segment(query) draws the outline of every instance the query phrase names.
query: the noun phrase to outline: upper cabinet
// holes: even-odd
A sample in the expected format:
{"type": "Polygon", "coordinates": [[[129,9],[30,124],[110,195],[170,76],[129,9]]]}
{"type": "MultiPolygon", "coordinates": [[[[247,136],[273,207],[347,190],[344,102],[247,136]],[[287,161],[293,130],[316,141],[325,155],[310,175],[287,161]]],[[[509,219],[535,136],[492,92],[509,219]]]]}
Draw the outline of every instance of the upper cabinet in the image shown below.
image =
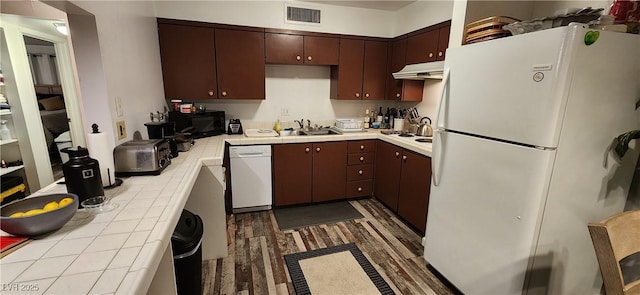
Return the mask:
{"type": "Polygon", "coordinates": [[[450,27],[450,21],[446,21],[441,23],[397,37],[393,39],[390,46],[389,71],[387,85],[387,99],[391,100],[406,101],[421,101],[423,92],[424,81],[416,80],[397,80],[392,77],[392,73],[400,71],[405,65],[445,60],[446,49],[448,46],[450,27]]]}
{"type": "Polygon", "coordinates": [[[158,22],[158,27],[165,95],[168,98],[195,99],[208,99],[218,97],[216,69],[214,31],[213,27],[201,27],[171,24],[158,22]]]}
{"type": "Polygon", "coordinates": [[[265,46],[264,29],[256,28],[231,26],[185,21],[166,20],[158,19],[159,38],[165,94],[167,99],[265,99],[265,63],[264,50],[265,46]]]}
{"type": "Polygon", "coordinates": [[[295,32],[268,29],[265,35],[266,51],[266,63],[275,64],[338,65],[339,56],[339,37],[317,36],[313,36],[298,34],[295,32]]]}
{"type": "Polygon", "coordinates": [[[450,27],[450,20],[409,34],[407,42],[406,64],[412,64],[437,61],[444,60],[446,49],[448,46],[450,27]]]}
{"type": "Polygon", "coordinates": [[[216,41],[215,52],[217,60],[217,71],[219,92],[217,97],[227,99],[265,99],[265,60],[264,53],[265,43],[263,31],[249,31],[230,29],[216,29],[216,41]]]}
{"type": "Polygon", "coordinates": [[[166,99],[265,99],[265,64],[320,65],[332,65],[330,97],[334,99],[355,100],[375,100],[422,101],[424,81],[414,80],[395,80],[391,74],[400,71],[405,65],[440,60],[444,60],[449,37],[450,20],[391,39],[360,36],[353,36],[275,29],[271,29],[166,19],[158,19],[158,28],[165,93],[166,99]]]}
{"type": "Polygon", "coordinates": [[[357,100],[382,100],[385,96],[385,88],[386,82],[388,41],[384,40],[369,40],[362,39],[340,38],[340,59],[337,67],[332,68],[331,93],[331,98],[357,100]]]}

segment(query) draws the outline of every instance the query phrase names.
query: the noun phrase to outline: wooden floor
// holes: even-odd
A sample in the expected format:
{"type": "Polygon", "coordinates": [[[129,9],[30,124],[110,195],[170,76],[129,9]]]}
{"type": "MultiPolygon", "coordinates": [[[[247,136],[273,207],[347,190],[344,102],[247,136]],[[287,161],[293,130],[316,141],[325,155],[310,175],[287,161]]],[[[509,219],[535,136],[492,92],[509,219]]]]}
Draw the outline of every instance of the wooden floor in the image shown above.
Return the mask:
{"type": "Polygon", "coordinates": [[[429,270],[425,267],[421,237],[411,230],[392,212],[372,198],[350,202],[365,218],[329,224],[307,227],[294,230],[280,231],[272,211],[237,214],[228,216],[229,256],[221,259],[205,261],[203,265],[203,294],[294,294],[293,286],[283,259],[283,255],[348,243],[355,243],[397,294],[450,294],[454,292],[445,285],[429,270]]]}

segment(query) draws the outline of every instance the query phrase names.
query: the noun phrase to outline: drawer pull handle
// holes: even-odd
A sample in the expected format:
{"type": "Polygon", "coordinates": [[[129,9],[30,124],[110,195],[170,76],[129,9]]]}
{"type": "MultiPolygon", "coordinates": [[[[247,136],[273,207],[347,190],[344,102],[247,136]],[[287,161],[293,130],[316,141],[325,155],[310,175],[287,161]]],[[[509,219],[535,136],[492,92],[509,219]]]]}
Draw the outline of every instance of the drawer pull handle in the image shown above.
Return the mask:
{"type": "Polygon", "coordinates": [[[362,187],[358,187],[357,191],[358,189],[358,192],[361,192],[363,190],[362,187]]]}
{"type": "Polygon", "coordinates": [[[362,144],[360,147],[360,150],[364,150],[365,148],[364,144],[363,146],[362,144]]]}
{"type": "Polygon", "coordinates": [[[359,159],[361,162],[364,161],[364,157],[361,156],[359,159]]]}
{"type": "Polygon", "coordinates": [[[300,61],[302,59],[300,55],[297,55],[296,58],[297,61],[300,61]]]}
{"type": "Polygon", "coordinates": [[[307,154],[310,150],[311,149],[307,147],[306,149],[305,147],[305,151],[307,154]]]}
{"type": "Polygon", "coordinates": [[[360,93],[355,93],[355,97],[359,98],[360,97],[360,93]]]}
{"type": "Polygon", "coordinates": [[[358,173],[359,175],[363,175],[363,170],[359,170],[358,173]]]}
{"type": "Polygon", "coordinates": [[[399,152],[395,152],[395,156],[397,157],[401,154],[399,152]]]}
{"type": "Polygon", "coordinates": [[[406,161],[407,160],[407,156],[403,156],[402,159],[406,161]]]}
{"type": "Polygon", "coordinates": [[[371,96],[369,95],[371,94],[367,93],[366,92],[365,97],[369,98],[371,96]]]}
{"type": "Polygon", "coordinates": [[[396,96],[398,98],[401,96],[400,93],[397,93],[396,96]]]}
{"type": "Polygon", "coordinates": [[[227,92],[225,91],[223,91],[222,94],[222,96],[227,96],[227,92]]]}
{"type": "Polygon", "coordinates": [[[320,152],[321,149],[319,147],[315,149],[317,150],[315,151],[320,152]]]}
{"type": "Polygon", "coordinates": [[[444,56],[443,55],[443,52],[439,52],[438,55],[440,57],[444,56]]]}
{"type": "Polygon", "coordinates": [[[428,56],[429,56],[429,58],[433,57],[434,55],[431,51],[428,56]]]}
{"type": "Polygon", "coordinates": [[[312,60],[312,56],[308,56],[307,60],[308,58],[308,61],[310,61],[312,60]]]}
{"type": "Polygon", "coordinates": [[[214,93],[211,89],[209,92],[208,90],[208,95],[211,96],[215,95],[214,94],[214,93]]]}

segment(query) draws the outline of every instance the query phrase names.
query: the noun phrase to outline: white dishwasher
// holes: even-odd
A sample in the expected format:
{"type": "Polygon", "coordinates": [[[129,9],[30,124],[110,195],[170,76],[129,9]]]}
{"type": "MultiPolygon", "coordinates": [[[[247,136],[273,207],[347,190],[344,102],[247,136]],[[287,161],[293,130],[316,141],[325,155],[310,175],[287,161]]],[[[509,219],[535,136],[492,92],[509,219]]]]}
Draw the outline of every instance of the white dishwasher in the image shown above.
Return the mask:
{"type": "Polygon", "coordinates": [[[271,209],[272,203],[272,182],[271,159],[271,145],[256,145],[254,146],[232,146],[229,148],[232,197],[232,204],[233,212],[236,213],[271,209]]]}

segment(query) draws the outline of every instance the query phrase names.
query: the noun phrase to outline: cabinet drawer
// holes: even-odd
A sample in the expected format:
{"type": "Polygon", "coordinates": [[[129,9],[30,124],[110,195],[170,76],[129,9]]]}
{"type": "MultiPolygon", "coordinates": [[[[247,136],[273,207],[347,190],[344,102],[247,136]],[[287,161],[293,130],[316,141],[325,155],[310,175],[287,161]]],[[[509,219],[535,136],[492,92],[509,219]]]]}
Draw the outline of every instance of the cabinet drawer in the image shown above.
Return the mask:
{"type": "Polygon", "coordinates": [[[348,165],[349,165],[369,164],[374,162],[375,155],[376,154],[372,152],[370,153],[350,153],[348,156],[348,165]]]}
{"type": "Polygon", "coordinates": [[[357,180],[372,179],[373,177],[373,164],[363,164],[365,165],[360,165],[348,166],[347,169],[347,181],[357,180]]]}
{"type": "Polygon", "coordinates": [[[346,197],[348,198],[361,197],[372,196],[373,180],[369,179],[370,180],[353,181],[347,182],[347,186],[346,197]]]}
{"type": "Polygon", "coordinates": [[[374,140],[361,140],[357,141],[349,141],[348,148],[348,152],[350,153],[375,152],[375,148],[376,144],[374,140]]]}

